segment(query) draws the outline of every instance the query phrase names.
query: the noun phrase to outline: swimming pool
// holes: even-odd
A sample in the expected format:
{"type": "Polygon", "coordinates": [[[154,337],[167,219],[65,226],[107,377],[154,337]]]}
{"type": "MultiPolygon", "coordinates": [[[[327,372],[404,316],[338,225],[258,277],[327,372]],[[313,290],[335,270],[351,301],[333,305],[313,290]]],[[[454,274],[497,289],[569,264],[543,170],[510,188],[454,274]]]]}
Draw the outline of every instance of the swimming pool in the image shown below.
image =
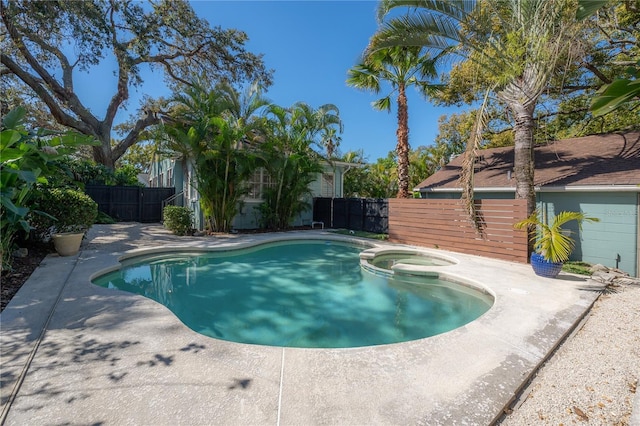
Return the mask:
{"type": "Polygon", "coordinates": [[[325,240],[299,240],[264,244],[247,249],[194,253],[185,252],[154,255],[125,261],[120,269],[95,278],[93,282],[98,285],[143,295],[165,305],[187,326],[199,333],[222,340],[273,346],[319,348],[343,348],[395,343],[428,337],[455,329],[476,319],[491,307],[494,298],[481,290],[433,277],[390,274],[386,276],[371,273],[361,268],[359,254],[364,249],[361,245],[325,240]]]}

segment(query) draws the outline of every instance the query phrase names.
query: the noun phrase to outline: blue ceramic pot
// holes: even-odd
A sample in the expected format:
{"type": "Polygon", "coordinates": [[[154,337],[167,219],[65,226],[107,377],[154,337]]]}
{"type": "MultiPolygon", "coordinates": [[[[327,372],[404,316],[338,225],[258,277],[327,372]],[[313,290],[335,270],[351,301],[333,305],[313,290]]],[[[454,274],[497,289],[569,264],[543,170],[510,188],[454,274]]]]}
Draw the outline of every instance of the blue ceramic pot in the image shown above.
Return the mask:
{"type": "Polygon", "coordinates": [[[551,278],[555,278],[560,272],[563,266],[563,262],[551,262],[547,260],[541,255],[534,252],[531,256],[530,261],[533,269],[536,274],[543,277],[551,278]]]}

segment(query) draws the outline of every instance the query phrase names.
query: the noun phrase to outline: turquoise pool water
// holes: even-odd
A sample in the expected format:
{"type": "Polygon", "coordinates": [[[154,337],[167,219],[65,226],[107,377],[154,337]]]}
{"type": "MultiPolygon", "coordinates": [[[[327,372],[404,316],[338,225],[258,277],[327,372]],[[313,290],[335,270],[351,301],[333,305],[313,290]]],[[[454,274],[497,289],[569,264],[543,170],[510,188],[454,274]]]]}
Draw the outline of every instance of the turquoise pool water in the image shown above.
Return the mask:
{"type": "Polygon", "coordinates": [[[342,348],[397,343],[431,336],[452,330],[472,321],[488,310],[493,302],[491,297],[468,287],[428,277],[384,278],[362,270],[358,261],[362,247],[331,241],[311,240],[273,243],[242,250],[193,254],[181,253],[136,259],[128,262],[119,270],[96,278],[94,284],[143,295],[166,306],[192,330],[211,337],[237,342],[276,346],[315,348],[342,348]]]}

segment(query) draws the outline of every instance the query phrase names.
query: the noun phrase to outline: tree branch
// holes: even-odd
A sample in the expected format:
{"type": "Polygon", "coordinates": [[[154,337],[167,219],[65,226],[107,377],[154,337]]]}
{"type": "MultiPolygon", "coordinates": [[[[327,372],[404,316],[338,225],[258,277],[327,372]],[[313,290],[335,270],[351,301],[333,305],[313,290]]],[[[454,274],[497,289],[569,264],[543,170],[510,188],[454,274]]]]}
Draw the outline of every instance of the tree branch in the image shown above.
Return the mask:
{"type": "Polygon", "coordinates": [[[146,110],[145,117],[138,120],[134,127],[124,139],[114,147],[112,149],[112,158],[116,159],[122,156],[128,148],[136,143],[141,132],[148,127],[154,124],[158,124],[160,120],[154,112],[150,110],[146,110]]]}
{"type": "Polygon", "coordinates": [[[585,113],[589,111],[589,107],[581,107],[583,108],[579,108],[568,111],[559,111],[551,112],[544,114],[536,116],[536,120],[542,120],[550,117],[564,115],[569,115],[577,113],[585,113]]]}
{"type": "Polygon", "coordinates": [[[7,67],[11,73],[15,75],[32,89],[45,103],[49,108],[56,121],[65,126],[73,128],[85,134],[97,135],[95,129],[85,122],[77,120],[63,110],[58,103],[44,87],[39,80],[21,68],[21,67],[5,54],[0,54],[0,62],[7,67]]]}
{"type": "Polygon", "coordinates": [[[117,39],[116,35],[114,13],[114,9],[112,5],[110,12],[109,20],[111,25],[111,31],[113,50],[118,63],[118,74],[117,91],[112,98],[108,106],[102,125],[105,129],[111,129],[114,120],[120,106],[129,96],[128,88],[129,78],[129,70],[126,66],[126,50],[123,49],[117,39]]]}
{"type": "Polygon", "coordinates": [[[607,84],[611,83],[611,79],[610,79],[603,74],[596,66],[588,62],[583,61],[582,64],[586,69],[590,71],[605,84],[607,84]]]}
{"type": "MultiPolygon", "coordinates": [[[[54,95],[59,100],[78,116],[84,123],[92,128],[91,134],[95,134],[98,127],[98,121],[82,104],[74,92],[63,87],[57,81],[38,61],[27,48],[22,37],[18,32],[6,13],[6,8],[2,8],[2,19],[9,35],[13,42],[29,65],[40,77],[43,83],[49,87],[54,95]]],[[[30,82],[22,80],[27,84],[35,91],[39,94],[45,91],[50,98],[50,94],[43,88],[41,83],[7,56],[3,54],[3,63],[15,74],[22,79],[22,76],[30,76],[30,82]],[[5,56],[7,61],[12,62],[13,68],[8,66],[5,62],[5,56]],[[32,84],[40,86],[38,91],[32,84]],[[16,68],[23,72],[17,73],[16,68]]],[[[57,107],[55,108],[77,124],[77,120],[73,119],[57,107]]],[[[51,108],[51,103],[52,97],[46,104],[51,108]]],[[[71,126],[75,128],[79,130],[77,126],[71,126]]]]}
{"type": "Polygon", "coordinates": [[[63,73],[63,85],[65,89],[69,92],[73,92],[73,82],[72,75],[73,67],[69,64],[68,60],[64,54],[58,49],[52,46],[45,43],[38,35],[33,32],[24,31],[24,29],[21,29],[23,33],[29,34],[29,39],[38,45],[43,50],[48,52],[55,56],[59,60],[63,73]]]}

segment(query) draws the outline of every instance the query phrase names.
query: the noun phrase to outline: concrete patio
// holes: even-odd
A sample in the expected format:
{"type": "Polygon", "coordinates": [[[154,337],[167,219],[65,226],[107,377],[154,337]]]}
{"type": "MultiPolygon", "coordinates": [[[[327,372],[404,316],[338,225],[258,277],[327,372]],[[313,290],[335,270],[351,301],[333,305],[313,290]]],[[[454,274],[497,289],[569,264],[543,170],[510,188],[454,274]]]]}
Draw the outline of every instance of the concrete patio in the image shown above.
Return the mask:
{"type": "MultiPolygon", "coordinates": [[[[447,267],[451,275],[469,278],[489,288],[496,295],[495,305],[483,317],[461,328],[429,338],[399,344],[346,349],[306,349],[258,346],[221,341],[195,333],[182,324],[167,308],[143,297],[91,285],[90,278],[100,270],[115,267],[124,252],[145,247],[206,247],[226,245],[232,247],[283,237],[283,233],[208,237],[175,237],[158,225],[124,223],[93,226],[79,255],[68,257],[48,256],[0,316],[1,329],[1,383],[2,423],[7,425],[46,424],[156,425],[195,424],[291,425],[324,424],[356,425],[369,424],[491,424],[542,362],[583,317],[597,297],[601,284],[563,273],[557,280],[534,276],[531,266],[452,253],[461,263],[447,267]]],[[[324,230],[289,233],[285,236],[329,238],[324,230]]]]}

